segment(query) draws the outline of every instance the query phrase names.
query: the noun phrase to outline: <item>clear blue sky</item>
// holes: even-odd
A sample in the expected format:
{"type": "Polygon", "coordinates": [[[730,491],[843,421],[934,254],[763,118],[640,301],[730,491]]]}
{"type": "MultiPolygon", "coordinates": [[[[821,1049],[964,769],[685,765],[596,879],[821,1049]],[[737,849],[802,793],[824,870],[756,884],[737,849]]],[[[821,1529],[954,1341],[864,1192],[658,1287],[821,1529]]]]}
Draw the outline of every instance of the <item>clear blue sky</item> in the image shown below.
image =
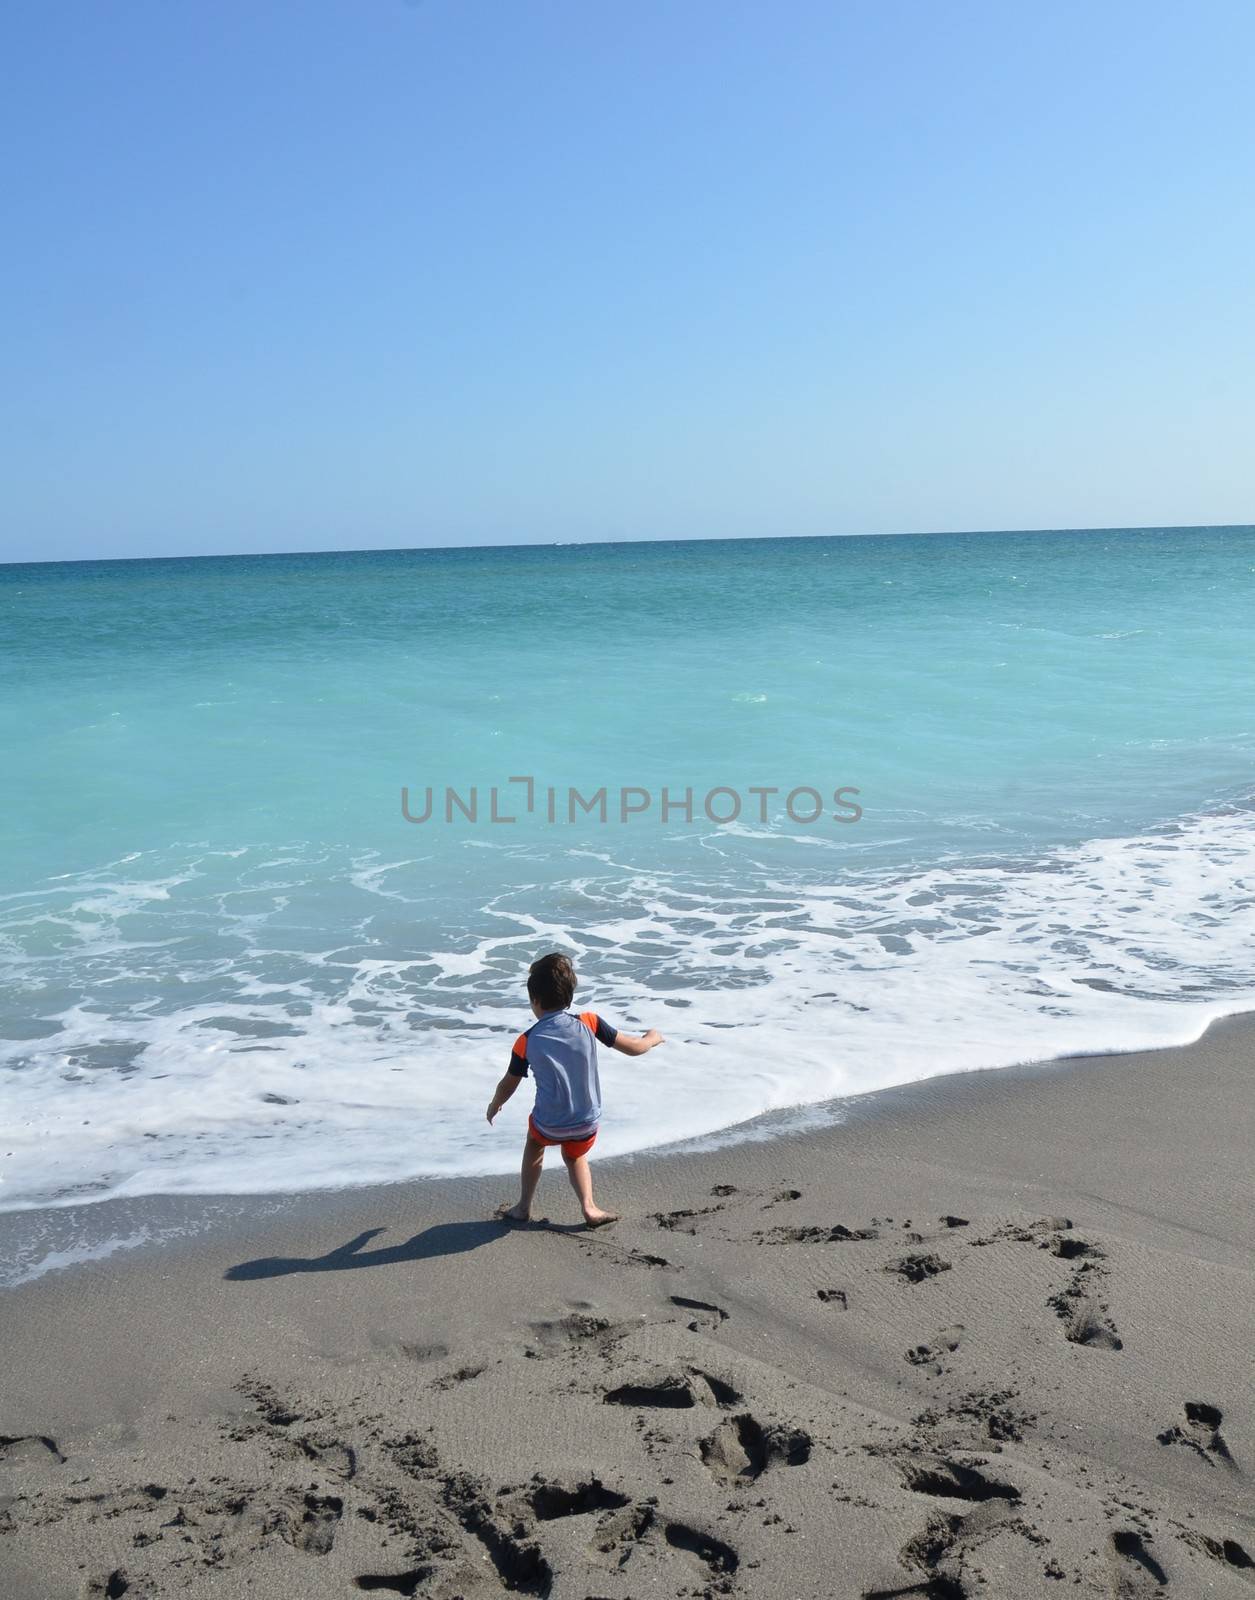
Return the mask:
{"type": "Polygon", "coordinates": [[[1249,0],[784,0],[8,0],[0,13],[0,165],[7,239],[0,262],[0,560],[558,540],[1255,521],[1255,121],[1250,113],[1255,7],[1249,0]]]}

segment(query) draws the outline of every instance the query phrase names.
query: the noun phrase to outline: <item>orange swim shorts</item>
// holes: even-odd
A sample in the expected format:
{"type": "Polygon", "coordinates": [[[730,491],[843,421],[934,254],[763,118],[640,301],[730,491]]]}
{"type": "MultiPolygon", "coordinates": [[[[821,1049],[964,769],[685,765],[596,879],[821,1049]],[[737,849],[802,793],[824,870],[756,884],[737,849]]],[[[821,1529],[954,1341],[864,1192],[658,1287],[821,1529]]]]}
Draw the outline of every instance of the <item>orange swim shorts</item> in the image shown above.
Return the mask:
{"type": "Polygon", "coordinates": [[[596,1137],[596,1130],[590,1135],[584,1138],[573,1140],[563,1140],[546,1135],[537,1128],[529,1113],[528,1124],[529,1135],[537,1142],[547,1147],[560,1145],[563,1159],[574,1160],[586,1154],[594,1144],[596,1137]]]}

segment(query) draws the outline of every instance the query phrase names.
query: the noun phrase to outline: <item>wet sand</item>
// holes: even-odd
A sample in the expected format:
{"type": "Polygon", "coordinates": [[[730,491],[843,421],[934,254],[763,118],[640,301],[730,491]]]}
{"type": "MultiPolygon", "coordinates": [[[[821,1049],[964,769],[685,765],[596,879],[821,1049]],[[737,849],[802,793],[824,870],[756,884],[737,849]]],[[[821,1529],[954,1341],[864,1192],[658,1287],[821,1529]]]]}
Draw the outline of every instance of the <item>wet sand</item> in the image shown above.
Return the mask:
{"type": "MultiPolygon", "coordinates": [[[[319,1197],[265,1209],[176,1247],[136,1251],[56,1273],[0,1295],[0,1595],[9,1600],[235,1595],[307,1600],[367,1593],[477,1599],[507,1592],[574,1600],[716,1595],[832,1600],[1255,1595],[1255,1021],[1239,1017],[1188,1048],[945,1078],[867,1098],[841,1126],[718,1150],[595,1163],[599,1200],[624,1213],[613,1229],[585,1232],[559,1164],[551,1160],[537,1203],[548,1223],[513,1230],[489,1219],[509,1180],[414,1184],[319,1197]]],[[[506,1110],[522,1134],[526,1095],[506,1110]]]]}

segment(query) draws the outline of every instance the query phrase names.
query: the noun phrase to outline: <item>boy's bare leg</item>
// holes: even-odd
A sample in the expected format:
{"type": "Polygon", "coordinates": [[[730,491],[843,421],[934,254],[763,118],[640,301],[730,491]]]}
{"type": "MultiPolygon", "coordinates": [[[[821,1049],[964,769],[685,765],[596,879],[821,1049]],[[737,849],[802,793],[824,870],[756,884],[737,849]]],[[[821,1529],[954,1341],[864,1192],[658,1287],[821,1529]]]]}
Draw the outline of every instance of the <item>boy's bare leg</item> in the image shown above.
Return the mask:
{"type": "Polygon", "coordinates": [[[617,1214],[605,1211],[597,1207],[593,1201],[591,1171],[587,1156],[582,1155],[574,1159],[564,1157],[571,1183],[579,1201],[586,1223],[590,1226],[598,1226],[617,1220],[617,1214]]]}
{"type": "Polygon", "coordinates": [[[512,1207],[500,1207],[497,1214],[501,1217],[522,1222],[530,1219],[530,1209],[543,1168],[545,1146],[534,1140],[529,1132],[525,1140],[521,1169],[521,1181],[520,1200],[512,1207]]]}

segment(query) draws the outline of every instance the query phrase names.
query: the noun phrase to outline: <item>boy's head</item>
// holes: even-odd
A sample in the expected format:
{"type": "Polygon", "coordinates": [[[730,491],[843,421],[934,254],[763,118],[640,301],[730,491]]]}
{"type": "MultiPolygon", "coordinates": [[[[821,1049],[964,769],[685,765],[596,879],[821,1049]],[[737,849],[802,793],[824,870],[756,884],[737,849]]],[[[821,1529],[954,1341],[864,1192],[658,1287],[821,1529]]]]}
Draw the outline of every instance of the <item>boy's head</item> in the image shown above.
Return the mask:
{"type": "Polygon", "coordinates": [[[544,1012],[568,1009],[572,1001],[576,986],[576,975],[570,960],[560,953],[551,953],[540,958],[530,966],[527,983],[528,994],[538,1015],[544,1012]]]}

